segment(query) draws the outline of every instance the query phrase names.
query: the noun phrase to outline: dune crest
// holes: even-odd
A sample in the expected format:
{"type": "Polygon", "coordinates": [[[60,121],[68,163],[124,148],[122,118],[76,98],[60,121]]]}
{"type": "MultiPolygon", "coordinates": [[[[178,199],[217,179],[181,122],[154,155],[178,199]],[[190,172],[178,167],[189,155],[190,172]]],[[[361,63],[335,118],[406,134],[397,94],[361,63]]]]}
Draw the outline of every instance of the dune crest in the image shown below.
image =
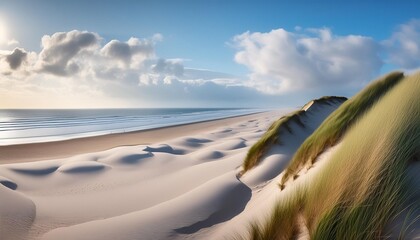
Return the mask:
{"type": "Polygon", "coordinates": [[[252,224],[247,230],[241,229],[237,236],[250,239],[381,239],[385,238],[398,239],[417,239],[420,235],[419,229],[420,219],[420,204],[418,200],[419,185],[418,178],[418,154],[420,147],[420,99],[418,93],[420,89],[420,73],[405,77],[400,73],[391,73],[373,83],[343,104],[335,111],[299,147],[292,160],[282,173],[276,178],[279,188],[273,193],[278,195],[277,200],[267,212],[269,216],[262,219],[251,219],[248,223],[252,224]]]}
{"type": "Polygon", "coordinates": [[[225,125],[190,136],[181,136],[154,144],[126,146],[59,159],[19,164],[0,165],[0,214],[1,220],[0,235],[16,239],[228,239],[345,239],[379,239],[384,237],[414,239],[419,236],[420,206],[418,201],[420,189],[418,177],[420,144],[420,75],[404,76],[400,73],[392,73],[374,82],[349,100],[341,97],[325,97],[311,101],[295,112],[275,111],[250,116],[230,125],[225,125]],[[18,224],[12,219],[11,215],[18,216],[18,224]]]}

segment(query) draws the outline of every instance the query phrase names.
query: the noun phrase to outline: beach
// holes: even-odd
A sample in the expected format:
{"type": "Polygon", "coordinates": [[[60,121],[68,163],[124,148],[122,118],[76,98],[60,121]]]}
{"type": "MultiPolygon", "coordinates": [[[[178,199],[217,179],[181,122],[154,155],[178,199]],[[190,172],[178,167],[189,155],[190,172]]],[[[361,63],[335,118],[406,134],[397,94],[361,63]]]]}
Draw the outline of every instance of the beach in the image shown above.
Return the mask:
{"type": "Polygon", "coordinates": [[[239,240],[420,239],[420,4],[414,1],[268,1],[263,3],[254,1],[35,1],[1,1],[0,8],[0,240],[239,240]]]}
{"type": "MultiPolygon", "coordinates": [[[[281,110],[190,124],[129,133],[115,134],[57,142],[39,143],[2,147],[2,165],[0,165],[0,192],[2,199],[0,206],[0,234],[7,239],[132,239],[134,235],[144,239],[182,239],[191,237],[199,239],[208,234],[224,234],[216,231],[226,222],[242,212],[250,200],[253,193],[251,188],[237,178],[240,168],[249,148],[256,142],[274,121],[290,110],[281,110]]],[[[261,173],[257,173],[254,177],[250,176],[247,181],[261,181],[261,173]]],[[[270,177],[264,171],[262,177],[270,177]]]]}
{"type": "Polygon", "coordinates": [[[204,121],[167,127],[156,128],[154,129],[112,134],[59,141],[38,143],[20,144],[5,146],[0,146],[0,164],[27,162],[33,161],[67,157],[79,154],[100,151],[122,146],[128,146],[146,144],[150,144],[178,137],[195,134],[249,119],[267,115],[267,113],[259,113],[255,114],[251,114],[214,120],[204,121]]]}
{"type": "MultiPolygon", "coordinates": [[[[251,224],[262,223],[269,219],[276,204],[289,202],[300,190],[313,183],[329,166],[335,155],[341,151],[343,144],[339,143],[320,154],[310,167],[305,166],[281,185],[283,178],[293,156],[305,140],[314,133],[343,102],[343,98],[333,97],[310,101],[300,110],[281,109],[274,111],[143,131],[107,135],[63,141],[9,146],[9,158],[3,157],[0,167],[0,235],[6,239],[21,240],[68,240],[159,239],[163,240],[206,239],[247,239],[251,224]],[[256,166],[246,171],[244,165],[254,146],[262,146],[266,151],[256,166]],[[276,138],[272,143],[268,136],[273,132],[276,138]]],[[[310,233],[305,222],[297,222],[298,239],[309,239],[310,233]]]]}

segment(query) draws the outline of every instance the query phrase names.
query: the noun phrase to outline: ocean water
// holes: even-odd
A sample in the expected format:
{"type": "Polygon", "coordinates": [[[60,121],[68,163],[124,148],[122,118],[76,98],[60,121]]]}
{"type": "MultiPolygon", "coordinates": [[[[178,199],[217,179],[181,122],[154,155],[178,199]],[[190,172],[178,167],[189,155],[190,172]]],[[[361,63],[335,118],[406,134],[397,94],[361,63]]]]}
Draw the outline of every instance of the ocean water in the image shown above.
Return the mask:
{"type": "Polygon", "coordinates": [[[84,137],[143,130],[176,125],[243,115],[263,111],[259,109],[220,109],[188,108],[186,109],[99,109],[57,110],[59,109],[49,110],[34,109],[28,110],[0,110],[0,145],[8,145],[41,142],[46,142],[64,140],[84,137]]]}

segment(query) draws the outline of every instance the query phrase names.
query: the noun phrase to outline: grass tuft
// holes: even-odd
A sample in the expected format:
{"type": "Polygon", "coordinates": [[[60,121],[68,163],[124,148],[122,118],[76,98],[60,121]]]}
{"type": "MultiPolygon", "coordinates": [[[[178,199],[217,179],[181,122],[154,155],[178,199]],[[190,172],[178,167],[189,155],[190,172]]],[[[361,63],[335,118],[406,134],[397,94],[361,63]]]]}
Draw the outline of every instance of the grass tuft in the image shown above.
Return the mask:
{"type": "Polygon", "coordinates": [[[287,115],[282,117],[273,123],[260,139],[252,146],[248,152],[246,157],[243,163],[243,169],[241,174],[243,174],[257,165],[270,148],[275,144],[281,144],[280,133],[282,129],[292,134],[294,133],[291,127],[291,123],[295,123],[302,128],[306,128],[301,118],[305,115],[305,109],[312,104],[325,104],[329,105],[333,102],[342,102],[348,99],[344,97],[330,96],[324,96],[324,97],[317,99],[311,101],[304,105],[301,110],[298,110],[287,115]]]}
{"type": "Polygon", "coordinates": [[[339,108],[326,118],[317,130],[305,140],[293,157],[289,165],[286,169],[282,179],[282,183],[285,183],[289,178],[298,172],[307,164],[312,165],[317,157],[326,149],[336,144],[346,131],[350,127],[384,95],[398,83],[403,79],[404,75],[400,72],[393,72],[375,81],[355,96],[343,103],[339,108]]]}
{"type": "MultiPolygon", "coordinates": [[[[290,239],[296,237],[296,231],[302,228],[302,223],[297,220],[302,217],[311,239],[386,239],[386,225],[403,213],[407,215],[418,212],[420,202],[409,203],[413,192],[407,176],[408,168],[418,154],[420,147],[420,84],[420,73],[408,77],[391,89],[373,106],[358,119],[342,138],[340,145],[320,171],[304,188],[299,184],[288,198],[278,203],[270,218],[263,224],[255,224],[250,229],[250,239],[290,239]],[[404,211],[408,208],[415,211],[404,211]]],[[[407,237],[408,229],[412,226],[412,222],[404,222],[399,238],[407,237]]],[[[406,216],[418,222],[419,216],[406,216]]]]}
{"type": "MultiPolygon", "coordinates": [[[[265,223],[263,224],[256,222],[251,223],[248,229],[248,238],[255,240],[281,240],[296,239],[300,232],[302,227],[307,227],[301,225],[303,224],[300,220],[300,215],[301,209],[303,205],[304,200],[303,196],[304,191],[299,191],[283,201],[279,201],[274,208],[271,214],[265,223]]],[[[245,237],[241,237],[241,239],[245,239],[245,237]]]]}
{"type": "Polygon", "coordinates": [[[256,166],[267,151],[275,144],[281,144],[280,136],[280,131],[283,129],[289,132],[289,133],[293,133],[292,128],[291,130],[290,124],[293,122],[304,128],[304,125],[300,118],[300,117],[306,112],[302,110],[298,110],[288,115],[282,117],[273,123],[260,139],[250,148],[245,159],[243,163],[243,169],[242,174],[256,166]]]}
{"type": "Polygon", "coordinates": [[[340,147],[330,160],[328,167],[322,172],[322,176],[316,180],[307,195],[308,202],[305,208],[306,218],[311,219],[312,225],[310,229],[312,239],[382,239],[384,235],[384,229],[387,223],[400,213],[410,195],[410,190],[406,179],[407,167],[413,157],[420,148],[420,97],[418,93],[420,89],[420,74],[408,77],[389,92],[346,134],[340,147]]]}

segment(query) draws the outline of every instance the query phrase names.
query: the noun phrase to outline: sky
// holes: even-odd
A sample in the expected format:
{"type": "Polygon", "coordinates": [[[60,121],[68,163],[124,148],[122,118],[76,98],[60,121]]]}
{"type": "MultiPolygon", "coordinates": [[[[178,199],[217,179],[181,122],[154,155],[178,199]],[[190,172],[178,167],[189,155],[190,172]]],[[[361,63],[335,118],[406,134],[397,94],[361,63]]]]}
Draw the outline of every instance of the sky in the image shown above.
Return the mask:
{"type": "Polygon", "coordinates": [[[254,107],[265,108],[294,107],[302,105],[308,100],[326,95],[341,95],[350,97],[374,79],[391,71],[400,70],[410,74],[420,67],[420,5],[414,1],[255,1],[189,0],[167,1],[158,0],[120,1],[104,1],[0,0],[0,108],[114,108],[137,107],[254,107]]]}

